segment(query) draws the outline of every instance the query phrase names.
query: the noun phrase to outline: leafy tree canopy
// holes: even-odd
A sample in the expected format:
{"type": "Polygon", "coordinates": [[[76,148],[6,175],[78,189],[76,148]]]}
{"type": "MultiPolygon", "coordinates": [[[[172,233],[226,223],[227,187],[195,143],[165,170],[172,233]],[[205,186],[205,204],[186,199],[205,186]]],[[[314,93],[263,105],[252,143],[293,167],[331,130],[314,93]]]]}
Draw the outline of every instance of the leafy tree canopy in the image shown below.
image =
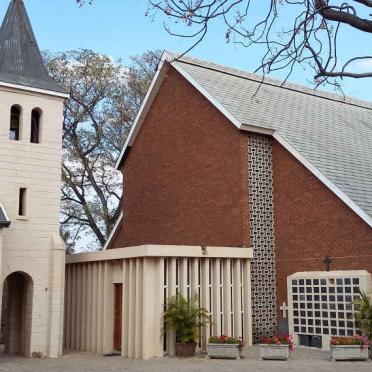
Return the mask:
{"type": "Polygon", "coordinates": [[[156,69],[160,56],[160,52],[147,52],[138,57],[132,57],[130,66],[124,66],[121,61],[114,61],[107,56],[88,50],[82,49],[59,54],[45,53],[46,66],[56,81],[69,88],[71,97],[65,106],[63,128],[62,201],[61,234],[70,250],[74,248],[79,239],[86,236],[88,241],[95,241],[90,248],[99,248],[104,245],[122,209],[122,182],[121,173],[115,170],[114,165],[156,69]]]}

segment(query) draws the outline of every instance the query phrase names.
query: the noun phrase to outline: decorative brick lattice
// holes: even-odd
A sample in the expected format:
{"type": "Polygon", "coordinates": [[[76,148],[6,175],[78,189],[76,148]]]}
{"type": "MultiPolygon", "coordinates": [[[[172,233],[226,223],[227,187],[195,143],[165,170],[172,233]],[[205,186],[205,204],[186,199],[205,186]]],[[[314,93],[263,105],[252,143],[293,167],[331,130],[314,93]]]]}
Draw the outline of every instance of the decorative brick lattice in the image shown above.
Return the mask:
{"type": "Polygon", "coordinates": [[[250,135],[248,142],[248,154],[249,198],[250,222],[250,229],[251,245],[254,249],[254,256],[252,262],[252,310],[253,340],[258,341],[264,336],[273,335],[276,330],[276,290],[275,267],[274,224],[273,195],[272,152],[272,142],[270,138],[258,135],[250,135]]]}

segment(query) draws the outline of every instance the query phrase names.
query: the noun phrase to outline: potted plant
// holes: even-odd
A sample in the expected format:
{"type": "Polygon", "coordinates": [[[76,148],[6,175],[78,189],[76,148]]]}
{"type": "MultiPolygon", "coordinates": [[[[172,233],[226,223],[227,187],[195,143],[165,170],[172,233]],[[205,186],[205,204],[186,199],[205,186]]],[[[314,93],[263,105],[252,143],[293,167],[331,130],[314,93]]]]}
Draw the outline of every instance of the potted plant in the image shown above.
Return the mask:
{"type": "Polygon", "coordinates": [[[372,304],[370,299],[368,295],[363,291],[359,291],[360,298],[353,302],[355,310],[353,316],[357,326],[362,332],[363,336],[365,336],[369,339],[372,339],[372,304]]]}
{"type": "Polygon", "coordinates": [[[244,341],[240,338],[229,337],[224,335],[218,337],[214,336],[209,338],[207,346],[207,351],[209,359],[210,358],[229,359],[240,359],[241,352],[244,345],[244,341]]]}
{"type": "MultiPolygon", "coordinates": [[[[360,297],[353,302],[355,310],[353,314],[353,318],[355,322],[356,327],[360,329],[363,336],[369,339],[371,346],[372,336],[372,304],[370,300],[371,296],[368,296],[364,291],[359,291],[360,297]]],[[[372,348],[369,349],[370,358],[372,358],[372,348]]]]}
{"type": "Polygon", "coordinates": [[[331,357],[331,361],[346,360],[368,360],[368,347],[369,343],[367,338],[359,335],[354,336],[337,336],[331,337],[330,343],[331,357]]]}
{"type": "Polygon", "coordinates": [[[199,338],[201,328],[205,326],[209,321],[209,316],[207,311],[199,306],[199,300],[197,295],[194,295],[189,298],[186,298],[180,294],[179,294],[168,299],[164,313],[164,325],[166,330],[174,331],[176,336],[176,345],[175,343],[176,356],[190,357],[195,355],[196,342],[199,338]]]}
{"type": "Polygon", "coordinates": [[[259,345],[260,349],[260,355],[261,359],[266,360],[288,360],[290,352],[294,350],[294,345],[293,338],[290,334],[286,336],[278,336],[270,337],[262,339],[262,341],[259,345]]]}

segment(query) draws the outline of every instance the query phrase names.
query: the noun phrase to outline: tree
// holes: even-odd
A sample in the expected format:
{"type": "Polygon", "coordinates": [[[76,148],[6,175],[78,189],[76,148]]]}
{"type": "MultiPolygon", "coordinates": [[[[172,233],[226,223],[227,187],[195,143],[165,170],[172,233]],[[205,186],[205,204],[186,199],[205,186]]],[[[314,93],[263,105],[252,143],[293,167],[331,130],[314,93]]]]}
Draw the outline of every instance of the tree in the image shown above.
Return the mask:
{"type": "Polygon", "coordinates": [[[307,64],[314,70],[314,77],[316,85],[326,82],[336,84],[335,78],[351,77],[356,78],[372,77],[372,71],[360,72],[353,71],[353,63],[367,59],[372,62],[372,55],[350,55],[342,61],[339,57],[339,50],[343,48],[346,54],[349,46],[343,44],[339,37],[341,30],[347,27],[367,34],[372,32],[372,20],[370,19],[372,10],[372,0],[214,0],[149,0],[149,10],[148,15],[154,16],[161,11],[173,24],[173,28],[164,23],[166,29],[170,34],[188,39],[192,41],[191,45],[187,52],[201,42],[207,34],[213,21],[223,21],[226,27],[226,42],[232,40],[246,47],[256,46],[263,48],[262,57],[257,70],[264,74],[279,70],[286,69],[290,75],[296,63],[307,64]]]}
{"type": "Polygon", "coordinates": [[[115,170],[114,165],[156,69],[161,52],[148,52],[138,57],[132,58],[130,66],[126,67],[119,61],[113,61],[107,56],[96,53],[90,50],[76,50],[55,55],[45,53],[45,58],[48,69],[54,79],[70,89],[71,98],[65,106],[63,128],[62,197],[61,235],[65,240],[67,248],[71,250],[80,238],[87,235],[93,238],[98,247],[103,247],[122,209],[122,183],[121,174],[115,170]]]}

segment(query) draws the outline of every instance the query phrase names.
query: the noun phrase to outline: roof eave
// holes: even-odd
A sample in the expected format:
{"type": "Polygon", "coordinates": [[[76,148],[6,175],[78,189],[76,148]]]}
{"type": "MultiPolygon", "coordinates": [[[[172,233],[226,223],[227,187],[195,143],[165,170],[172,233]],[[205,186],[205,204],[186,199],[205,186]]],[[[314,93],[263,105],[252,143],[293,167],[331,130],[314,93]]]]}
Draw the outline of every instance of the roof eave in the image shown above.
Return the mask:
{"type": "Polygon", "coordinates": [[[0,86],[16,89],[37,93],[54,96],[62,98],[70,98],[70,94],[69,93],[59,92],[53,90],[49,90],[31,87],[28,86],[11,83],[6,82],[4,81],[0,81],[0,86]]]}
{"type": "Polygon", "coordinates": [[[153,78],[149,88],[136,117],[127,138],[116,162],[115,167],[118,171],[119,170],[124,159],[128,149],[132,146],[137,135],[144,121],[155,98],[163,82],[166,75],[167,69],[168,69],[166,63],[170,58],[168,53],[164,52],[162,56],[156,73],[153,78]]]}
{"type": "Polygon", "coordinates": [[[111,244],[113,240],[117,233],[117,230],[123,218],[123,212],[121,212],[108,238],[103,247],[103,250],[107,250],[108,248],[111,244]]]}
{"type": "Polygon", "coordinates": [[[273,138],[275,139],[290,153],[317,178],[329,189],[339,198],[351,209],[368,225],[372,228],[372,217],[369,215],[361,208],[346,194],[316,167],[306,158],[299,152],[283,137],[282,137],[278,131],[273,132],[273,138]]]}
{"type": "Polygon", "coordinates": [[[328,178],[323,174],[309,161],[301,154],[283,137],[275,130],[268,128],[264,128],[242,123],[216,99],[187,73],[180,65],[177,61],[171,54],[164,52],[157,72],[152,82],[133,125],[119,157],[116,163],[116,169],[119,169],[126,153],[127,149],[132,146],[156,95],[157,94],[164,79],[164,66],[167,61],[209,101],[230,121],[240,130],[249,131],[262,134],[270,135],[274,138],[329,189],[335,194],[365,222],[372,228],[372,218],[338,187],[328,178]]]}
{"type": "Polygon", "coordinates": [[[148,91],[138,113],[118,158],[115,166],[117,170],[119,170],[128,150],[133,144],[136,137],[144,121],[165,77],[168,67],[167,62],[174,68],[204,96],[225,116],[240,130],[243,124],[233,115],[218,101],[211,95],[186,72],[172,55],[165,51],[162,56],[158,69],[151,83],[148,91]]]}

